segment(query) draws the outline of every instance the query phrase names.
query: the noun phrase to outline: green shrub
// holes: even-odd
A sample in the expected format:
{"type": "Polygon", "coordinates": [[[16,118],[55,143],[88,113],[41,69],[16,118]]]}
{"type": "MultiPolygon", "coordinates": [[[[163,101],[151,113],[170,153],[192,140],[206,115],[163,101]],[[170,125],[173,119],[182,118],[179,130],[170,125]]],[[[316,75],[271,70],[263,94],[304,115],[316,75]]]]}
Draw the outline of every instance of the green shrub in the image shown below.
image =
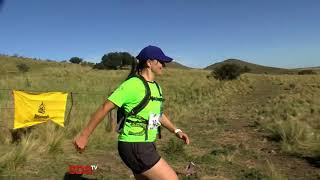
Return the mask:
{"type": "Polygon", "coordinates": [[[246,73],[251,71],[251,69],[249,67],[245,65],[242,69],[242,73],[246,73]]]}
{"type": "Polygon", "coordinates": [[[238,65],[236,64],[225,64],[221,66],[216,68],[212,71],[212,75],[215,79],[222,80],[233,80],[237,78],[239,76],[246,71],[248,71],[248,68],[246,69],[245,70],[238,65]]]}
{"type": "Polygon", "coordinates": [[[30,67],[27,65],[23,63],[20,63],[16,65],[16,66],[20,72],[25,73],[29,71],[30,67]]]}
{"type": "Polygon", "coordinates": [[[302,70],[297,73],[300,75],[310,75],[317,74],[317,73],[310,69],[306,70],[302,70]]]}

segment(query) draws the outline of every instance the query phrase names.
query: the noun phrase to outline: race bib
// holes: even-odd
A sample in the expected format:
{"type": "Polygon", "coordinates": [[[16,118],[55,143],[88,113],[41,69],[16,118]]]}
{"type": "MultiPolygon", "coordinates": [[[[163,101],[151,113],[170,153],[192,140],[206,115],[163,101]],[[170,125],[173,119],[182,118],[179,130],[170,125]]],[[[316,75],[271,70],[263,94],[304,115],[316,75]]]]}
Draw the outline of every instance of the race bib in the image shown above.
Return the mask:
{"type": "Polygon", "coordinates": [[[152,129],[150,130],[158,128],[161,124],[160,121],[160,114],[158,114],[150,113],[148,123],[149,121],[148,125],[148,129],[152,129]]]}

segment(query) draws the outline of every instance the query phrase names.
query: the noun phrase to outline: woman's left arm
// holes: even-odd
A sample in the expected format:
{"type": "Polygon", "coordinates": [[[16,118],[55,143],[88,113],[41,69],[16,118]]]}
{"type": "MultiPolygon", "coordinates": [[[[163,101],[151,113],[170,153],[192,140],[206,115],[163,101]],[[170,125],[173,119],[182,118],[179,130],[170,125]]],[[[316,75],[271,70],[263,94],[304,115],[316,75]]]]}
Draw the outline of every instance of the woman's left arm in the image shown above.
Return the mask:
{"type": "Polygon", "coordinates": [[[162,114],[162,119],[161,117],[160,121],[162,125],[163,126],[170,131],[170,132],[175,133],[176,136],[181,139],[184,140],[185,143],[188,144],[190,143],[189,138],[186,133],[182,132],[181,130],[176,128],[173,124],[165,114],[162,114]]]}

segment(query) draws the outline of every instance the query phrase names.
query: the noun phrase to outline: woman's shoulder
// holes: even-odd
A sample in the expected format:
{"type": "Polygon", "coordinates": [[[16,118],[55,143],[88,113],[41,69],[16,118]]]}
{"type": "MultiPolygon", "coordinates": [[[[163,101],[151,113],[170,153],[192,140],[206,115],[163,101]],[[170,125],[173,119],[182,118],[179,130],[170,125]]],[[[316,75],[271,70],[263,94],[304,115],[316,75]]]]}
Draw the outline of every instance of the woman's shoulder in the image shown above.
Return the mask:
{"type": "Polygon", "coordinates": [[[144,86],[142,81],[137,77],[132,77],[128,79],[122,83],[122,86],[132,86],[130,87],[134,86],[132,87],[144,86]]]}

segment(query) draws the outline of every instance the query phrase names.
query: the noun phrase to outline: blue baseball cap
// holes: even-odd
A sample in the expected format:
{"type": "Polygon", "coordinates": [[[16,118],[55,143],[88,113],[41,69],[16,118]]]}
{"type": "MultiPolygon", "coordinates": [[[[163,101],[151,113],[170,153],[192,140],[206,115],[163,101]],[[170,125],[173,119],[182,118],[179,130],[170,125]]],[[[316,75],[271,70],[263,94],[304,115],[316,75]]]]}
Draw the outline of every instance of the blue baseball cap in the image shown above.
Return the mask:
{"type": "Polygon", "coordinates": [[[161,62],[168,63],[172,61],[173,59],[165,55],[162,50],[158,47],[149,45],[149,46],[146,47],[142,49],[136,58],[140,61],[146,61],[150,59],[151,60],[155,59],[161,62]]]}

